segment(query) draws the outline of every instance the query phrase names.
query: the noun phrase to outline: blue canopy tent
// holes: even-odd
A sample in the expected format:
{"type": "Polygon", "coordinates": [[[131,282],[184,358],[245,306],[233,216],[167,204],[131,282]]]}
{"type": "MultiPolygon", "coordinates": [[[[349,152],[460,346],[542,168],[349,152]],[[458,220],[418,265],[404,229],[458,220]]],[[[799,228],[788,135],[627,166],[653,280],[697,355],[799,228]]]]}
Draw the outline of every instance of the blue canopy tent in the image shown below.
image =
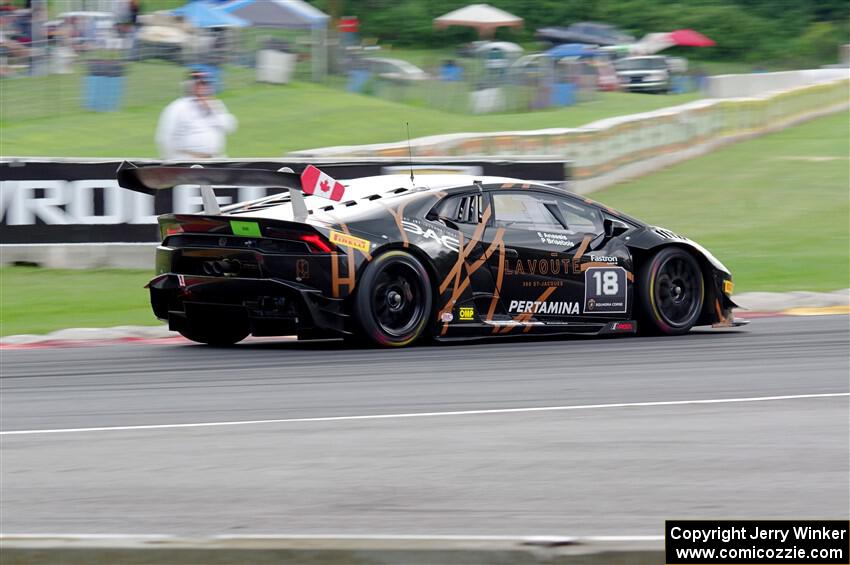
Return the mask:
{"type": "Polygon", "coordinates": [[[221,10],[219,4],[201,0],[193,1],[172,11],[172,14],[182,17],[196,27],[204,28],[245,27],[250,25],[248,21],[221,10]]]}
{"type": "Polygon", "coordinates": [[[252,26],[259,27],[294,29],[311,29],[315,27],[327,28],[330,17],[316,8],[302,0],[232,0],[219,4],[219,9],[248,21],[252,26]]]}
{"type": "Polygon", "coordinates": [[[325,52],[327,41],[327,29],[330,19],[328,15],[302,0],[230,0],[220,4],[218,9],[247,21],[252,27],[300,30],[310,30],[312,35],[312,72],[314,80],[320,80],[326,75],[326,59],[325,52]]]}
{"type": "Polygon", "coordinates": [[[592,56],[598,54],[598,52],[595,47],[591,47],[585,44],[561,44],[546,51],[545,54],[554,59],[559,59],[567,57],[577,57],[592,56]]]}

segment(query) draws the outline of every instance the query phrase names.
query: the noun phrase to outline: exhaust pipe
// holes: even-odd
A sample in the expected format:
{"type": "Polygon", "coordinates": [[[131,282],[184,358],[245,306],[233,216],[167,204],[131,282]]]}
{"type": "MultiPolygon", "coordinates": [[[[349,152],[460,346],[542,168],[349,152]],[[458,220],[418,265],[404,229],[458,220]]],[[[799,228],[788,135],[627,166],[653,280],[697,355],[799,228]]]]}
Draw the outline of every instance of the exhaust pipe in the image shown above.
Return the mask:
{"type": "Polygon", "coordinates": [[[221,274],[238,274],[241,269],[241,265],[240,261],[236,260],[226,259],[220,262],[220,266],[221,274]]]}
{"type": "Polygon", "coordinates": [[[205,274],[212,276],[222,276],[228,274],[238,274],[241,270],[241,265],[240,261],[236,260],[225,259],[220,261],[208,261],[203,264],[203,270],[205,274]]]}

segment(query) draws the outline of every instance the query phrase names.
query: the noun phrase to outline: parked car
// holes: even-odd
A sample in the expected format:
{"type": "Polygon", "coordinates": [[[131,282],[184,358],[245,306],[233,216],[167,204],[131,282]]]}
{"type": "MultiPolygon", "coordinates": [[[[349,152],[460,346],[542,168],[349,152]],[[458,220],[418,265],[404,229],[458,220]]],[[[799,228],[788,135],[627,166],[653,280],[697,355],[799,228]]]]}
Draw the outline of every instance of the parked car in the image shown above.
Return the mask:
{"type": "Polygon", "coordinates": [[[644,92],[667,93],[670,89],[670,73],[666,58],[662,56],[641,56],[620,59],[614,62],[621,89],[633,92],[644,92]]]}
{"type": "Polygon", "coordinates": [[[115,38],[116,21],[112,13],[108,12],[88,11],[70,11],[59,14],[58,19],[48,22],[48,28],[63,25],[68,25],[72,27],[71,36],[74,47],[78,49],[109,48],[111,40],[115,38]]]}
{"type": "Polygon", "coordinates": [[[373,57],[369,57],[362,60],[368,70],[372,72],[375,76],[385,79],[400,81],[417,81],[426,80],[430,77],[426,72],[411,63],[400,59],[373,57]]]}

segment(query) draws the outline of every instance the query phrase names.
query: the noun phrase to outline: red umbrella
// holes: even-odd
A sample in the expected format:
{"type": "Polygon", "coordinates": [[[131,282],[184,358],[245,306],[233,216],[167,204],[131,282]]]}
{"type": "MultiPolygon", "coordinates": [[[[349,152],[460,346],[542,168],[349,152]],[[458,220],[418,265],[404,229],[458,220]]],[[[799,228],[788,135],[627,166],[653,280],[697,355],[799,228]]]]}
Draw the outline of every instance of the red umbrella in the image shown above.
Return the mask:
{"type": "Polygon", "coordinates": [[[670,32],[669,37],[677,46],[698,47],[710,47],[716,45],[715,41],[698,32],[691,29],[681,29],[670,32]]]}

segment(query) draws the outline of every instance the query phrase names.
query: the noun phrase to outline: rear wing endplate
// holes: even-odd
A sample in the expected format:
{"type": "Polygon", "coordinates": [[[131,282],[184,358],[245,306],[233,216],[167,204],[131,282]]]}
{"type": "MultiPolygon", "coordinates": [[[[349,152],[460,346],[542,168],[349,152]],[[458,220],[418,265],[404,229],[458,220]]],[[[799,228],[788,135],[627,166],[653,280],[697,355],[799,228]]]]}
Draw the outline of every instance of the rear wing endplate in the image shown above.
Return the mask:
{"type": "Polygon", "coordinates": [[[296,221],[303,221],[308,214],[301,189],[301,177],[287,167],[276,171],[261,169],[235,168],[205,168],[199,165],[189,167],[161,166],[138,167],[132,163],[123,161],[117,171],[117,179],[119,186],[134,191],[153,195],[158,191],[171,189],[180,185],[200,185],[205,214],[216,215],[221,212],[214,195],[213,186],[254,186],[284,188],[289,191],[296,221]]]}

